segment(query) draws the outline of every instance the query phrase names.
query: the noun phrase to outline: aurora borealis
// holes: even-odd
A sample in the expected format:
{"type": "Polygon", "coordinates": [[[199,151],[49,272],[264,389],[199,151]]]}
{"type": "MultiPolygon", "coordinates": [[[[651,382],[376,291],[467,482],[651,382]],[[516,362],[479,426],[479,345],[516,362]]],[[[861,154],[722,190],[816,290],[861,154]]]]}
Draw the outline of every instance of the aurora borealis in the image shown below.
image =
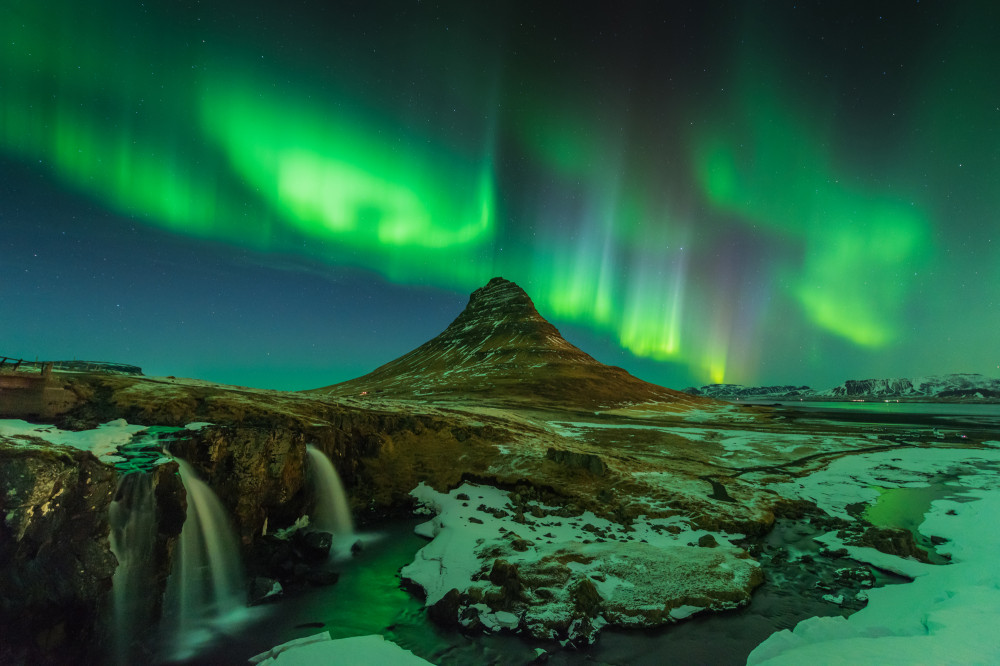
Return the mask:
{"type": "Polygon", "coordinates": [[[714,382],[830,386],[848,378],[963,372],[997,375],[1000,286],[1000,48],[992,34],[1000,9],[988,2],[647,2],[594,6],[575,3],[375,2],[11,2],[0,8],[0,354],[29,358],[80,357],[136,363],[152,374],[176,374],[274,388],[309,388],[357,376],[437,335],[462,308],[469,292],[499,274],[524,286],[541,312],[587,352],[651,381],[677,387],[714,382]]]}

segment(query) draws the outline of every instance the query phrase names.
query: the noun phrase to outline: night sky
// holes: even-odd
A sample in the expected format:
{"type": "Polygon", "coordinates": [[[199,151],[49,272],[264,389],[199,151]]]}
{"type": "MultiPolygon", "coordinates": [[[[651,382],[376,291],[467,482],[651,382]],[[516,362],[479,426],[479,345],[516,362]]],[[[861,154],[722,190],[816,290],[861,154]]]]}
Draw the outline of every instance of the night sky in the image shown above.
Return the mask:
{"type": "Polygon", "coordinates": [[[714,382],[832,386],[846,379],[966,372],[1000,375],[1000,19],[1000,2],[892,2],[303,2],[6,0],[0,9],[0,355],[28,358],[110,360],[141,365],[145,372],[280,389],[313,388],[358,376],[434,337],[462,310],[470,292],[498,274],[519,283],[567,338],[603,362],[619,365],[647,380],[678,388],[714,382]]]}

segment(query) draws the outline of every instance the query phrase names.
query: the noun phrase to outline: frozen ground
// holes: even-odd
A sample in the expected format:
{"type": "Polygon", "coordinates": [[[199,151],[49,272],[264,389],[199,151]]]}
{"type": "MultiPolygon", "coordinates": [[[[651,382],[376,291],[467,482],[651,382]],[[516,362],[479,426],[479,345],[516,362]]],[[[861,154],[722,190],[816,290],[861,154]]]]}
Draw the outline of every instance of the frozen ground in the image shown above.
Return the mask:
{"type": "Polygon", "coordinates": [[[958,449],[930,448],[912,449],[908,448],[841,457],[819,472],[786,483],[774,484],[769,487],[786,498],[799,498],[809,500],[831,515],[852,520],[845,507],[859,502],[872,503],[879,495],[879,488],[926,486],[932,477],[945,473],[960,474],[964,478],[973,478],[991,464],[1000,463],[1000,451],[993,449],[958,449]]]}
{"type": "MultiPolygon", "coordinates": [[[[50,445],[65,446],[91,452],[103,462],[111,464],[124,460],[117,453],[122,446],[135,443],[135,436],[146,431],[162,432],[168,430],[181,430],[176,428],[164,428],[130,424],[123,419],[114,420],[100,425],[96,428],[79,431],[62,430],[53,425],[43,425],[33,424],[17,419],[0,419],[0,436],[24,446],[36,445],[39,439],[50,445]]],[[[194,431],[211,424],[200,422],[188,424],[185,429],[194,431]]]]}
{"type": "MultiPolygon", "coordinates": [[[[1000,642],[996,637],[996,621],[1000,614],[1000,570],[995,559],[1000,549],[1000,532],[994,528],[1000,518],[1000,456],[996,450],[969,451],[928,449],[898,451],[844,458],[828,468],[785,487],[803,497],[815,498],[830,514],[842,514],[848,503],[873,500],[871,486],[916,485],[943,471],[958,474],[958,499],[934,501],[919,529],[923,534],[947,540],[936,550],[951,557],[952,564],[936,566],[890,556],[868,548],[849,548],[851,557],[878,567],[895,570],[914,578],[913,582],[870,590],[868,606],[849,617],[814,617],[799,623],[792,631],[784,630],[771,636],[751,653],[747,664],[794,665],[809,663],[980,664],[1000,663],[1000,642]]],[[[842,545],[833,532],[822,539],[832,548],[842,545]]]]}
{"type": "Polygon", "coordinates": [[[318,664],[354,666],[365,664],[384,666],[426,666],[430,663],[378,635],[362,636],[333,640],[328,631],[308,637],[287,642],[248,660],[253,666],[314,666],[318,664]]]}
{"type": "Polygon", "coordinates": [[[481,626],[488,631],[519,630],[540,638],[590,642],[602,626],[655,626],[679,620],[706,609],[732,608],[745,602],[760,576],[759,566],[730,541],[744,536],[696,529],[680,516],[651,519],[641,516],[628,527],[587,512],[571,516],[537,502],[515,507],[507,491],[467,483],[449,493],[439,493],[422,484],[411,494],[436,516],[417,528],[418,533],[432,540],[401,573],[403,578],[419,585],[425,592],[427,605],[434,605],[453,589],[468,597],[456,619],[464,626],[481,626]]]}
{"type": "Polygon", "coordinates": [[[130,442],[134,434],[147,430],[147,426],[131,425],[121,418],[101,425],[95,429],[80,431],[64,431],[52,425],[35,425],[22,420],[0,420],[0,435],[27,445],[34,439],[40,439],[50,444],[65,446],[89,451],[106,462],[113,461],[115,453],[119,447],[130,442]]]}
{"type": "Polygon", "coordinates": [[[570,421],[549,421],[546,426],[561,437],[585,443],[599,438],[606,443],[624,444],[634,440],[648,441],[647,451],[662,457],[690,456],[694,453],[706,460],[738,471],[769,465],[778,465],[816,454],[833,454],[837,452],[872,448],[886,445],[876,433],[853,431],[836,434],[836,428],[775,427],[773,423],[714,423],[715,427],[700,424],[695,426],[684,423],[647,419],[643,422],[626,421],[610,422],[570,421]],[[651,444],[658,439],[661,445],[651,444]]]}

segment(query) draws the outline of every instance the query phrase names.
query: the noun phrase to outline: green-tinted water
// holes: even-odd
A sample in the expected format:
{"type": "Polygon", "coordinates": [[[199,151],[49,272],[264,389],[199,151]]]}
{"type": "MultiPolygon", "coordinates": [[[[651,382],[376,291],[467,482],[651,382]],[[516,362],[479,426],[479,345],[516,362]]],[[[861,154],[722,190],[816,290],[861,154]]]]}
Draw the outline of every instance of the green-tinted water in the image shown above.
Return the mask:
{"type": "Polygon", "coordinates": [[[511,636],[478,636],[473,639],[454,631],[442,630],[428,620],[421,600],[401,589],[398,570],[413,560],[415,553],[428,542],[412,532],[418,520],[406,520],[383,526],[379,533],[363,536],[366,546],[358,555],[337,563],[332,567],[341,573],[339,581],[333,586],[308,590],[289,595],[278,603],[251,609],[251,619],[240,627],[224,635],[186,664],[245,664],[248,658],[281,643],[327,631],[333,639],[372,634],[379,634],[435,664],[460,664],[487,663],[504,665],[525,664],[535,657],[533,649],[527,642],[511,636]]]}
{"type": "Polygon", "coordinates": [[[942,499],[954,499],[960,488],[945,482],[933,482],[929,485],[917,487],[883,488],[875,488],[881,493],[875,503],[866,508],[862,515],[864,519],[879,527],[889,527],[906,529],[913,534],[916,542],[920,547],[928,551],[932,562],[939,564],[947,563],[946,559],[938,555],[928,536],[921,534],[918,529],[934,501],[942,499]]]}

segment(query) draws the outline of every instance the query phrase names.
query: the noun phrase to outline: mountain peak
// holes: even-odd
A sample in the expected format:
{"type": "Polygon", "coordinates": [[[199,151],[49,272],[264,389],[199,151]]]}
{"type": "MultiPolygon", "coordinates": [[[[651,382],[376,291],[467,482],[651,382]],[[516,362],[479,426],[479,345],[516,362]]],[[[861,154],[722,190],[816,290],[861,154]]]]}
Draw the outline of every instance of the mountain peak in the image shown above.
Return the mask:
{"type": "Polygon", "coordinates": [[[526,292],[515,283],[500,277],[494,277],[484,286],[476,290],[471,294],[467,309],[474,307],[478,309],[507,308],[529,311],[537,315],[534,305],[526,292]]]}
{"type": "Polygon", "coordinates": [[[471,310],[484,313],[498,313],[510,315],[516,314],[541,318],[528,294],[518,284],[500,277],[494,277],[484,286],[472,292],[466,309],[466,313],[471,310]]]}
{"type": "Polygon", "coordinates": [[[500,276],[497,276],[490,279],[487,284],[473,292],[471,298],[474,299],[479,295],[497,291],[502,291],[515,292],[522,295],[527,299],[527,293],[519,286],[515,283],[500,276]]]}
{"type": "MultiPolygon", "coordinates": [[[[539,314],[527,293],[515,283],[496,276],[484,286],[473,292],[465,309],[433,342],[437,342],[437,346],[449,346],[456,350],[475,347],[477,351],[484,349],[495,351],[526,339],[534,342],[537,346],[547,344],[564,350],[571,348],[582,353],[563,339],[558,330],[539,314]]],[[[597,362],[584,354],[588,362],[597,362]]],[[[481,360],[476,357],[467,360],[481,360]]]]}
{"type": "Polygon", "coordinates": [[[318,390],[333,395],[383,394],[391,398],[456,397],[483,397],[532,402],[542,401],[589,408],[635,402],[692,400],[689,396],[639,380],[620,368],[602,364],[564,339],[556,328],[539,314],[527,293],[515,283],[495,276],[484,286],[473,292],[466,307],[441,334],[410,352],[362,377],[318,390]]]}

